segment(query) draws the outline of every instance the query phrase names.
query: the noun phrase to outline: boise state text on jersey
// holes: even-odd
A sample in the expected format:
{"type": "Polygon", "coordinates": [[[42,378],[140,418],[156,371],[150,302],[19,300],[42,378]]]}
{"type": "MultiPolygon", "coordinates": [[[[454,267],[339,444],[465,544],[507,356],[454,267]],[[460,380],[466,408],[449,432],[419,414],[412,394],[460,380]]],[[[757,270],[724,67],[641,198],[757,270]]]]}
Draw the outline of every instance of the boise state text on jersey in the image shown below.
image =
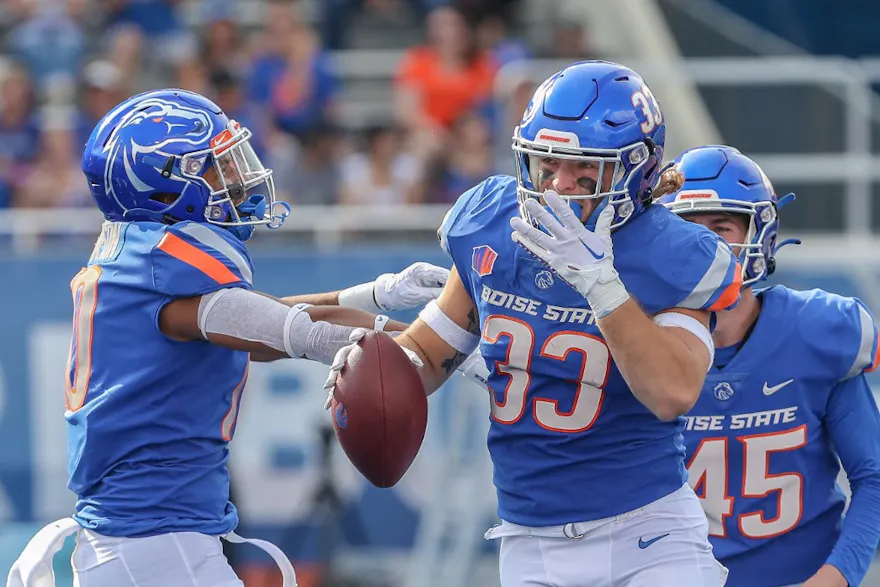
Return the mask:
{"type": "MultiPolygon", "coordinates": [[[[494,463],[500,518],[526,526],[544,526],[600,519],[636,509],[681,488],[686,479],[680,421],[661,422],[632,395],[614,364],[585,299],[511,240],[510,218],[518,213],[514,178],[495,175],[461,196],[445,220],[439,234],[479,312],[482,335],[480,350],[490,369],[492,423],[487,443],[494,463]]],[[[740,268],[728,247],[714,234],[680,219],[661,206],[652,206],[614,233],[615,265],[627,289],[650,314],[673,307],[720,310],[735,304],[739,296],[740,268]]]]}
{"type": "Polygon", "coordinates": [[[820,568],[840,535],[840,520],[846,499],[836,484],[839,463],[823,421],[831,392],[839,383],[877,365],[877,327],[868,311],[856,300],[817,290],[801,292],[777,286],[759,292],[763,306],[751,335],[726,366],[709,370],[700,399],[686,417],[685,438],[689,461],[689,481],[698,494],[709,519],[710,537],[717,559],[730,569],[729,586],[765,587],[801,583],[820,568]]]}
{"type": "Polygon", "coordinates": [[[78,495],[75,518],[82,526],[109,536],[145,536],[167,532],[192,531],[215,535],[230,531],[237,525],[237,512],[228,499],[227,444],[234,432],[240,398],[247,377],[248,355],[204,342],[177,342],[167,337],[157,328],[160,309],[174,298],[195,296],[230,287],[251,288],[253,266],[244,245],[223,228],[190,222],[174,224],[106,222],[88,265],[71,282],[74,299],[73,338],[65,388],[69,441],[69,488],[78,495]]]}

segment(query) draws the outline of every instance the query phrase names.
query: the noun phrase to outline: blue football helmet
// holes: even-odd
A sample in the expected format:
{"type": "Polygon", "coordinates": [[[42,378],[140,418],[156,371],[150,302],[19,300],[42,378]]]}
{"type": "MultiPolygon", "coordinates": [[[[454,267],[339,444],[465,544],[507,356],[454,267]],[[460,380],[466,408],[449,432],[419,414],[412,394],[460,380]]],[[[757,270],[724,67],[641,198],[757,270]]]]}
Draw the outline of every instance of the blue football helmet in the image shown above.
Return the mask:
{"type": "Polygon", "coordinates": [[[758,164],[735,148],[727,146],[712,145],[699,147],[685,151],[672,163],[685,175],[685,182],[680,190],[657,199],[674,213],[681,215],[704,213],[729,213],[746,215],[749,221],[745,243],[730,243],[733,249],[738,250],[742,269],[743,287],[749,286],[765,279],[775,271],[775,254],[783,245],[800,243],[793,238],[777,244],[779,224],[778,209],[796,198],[792,193],[779,199],[770,181],[758,164]]]}
{"type": "Polygon", "coordinates": [[[590,193],[562,196],[580,216],[580,200],[604,199],[588,220],[587,225],[592,225],[605,205],[614,205],[615,216],[611,226],[616,228],[643,211],[651,202],[651,191],[655,183],[663,156],[666,128],[660,105],[640,76],[632,70],[614,63],[593,60],[576,63],[553,75],[538,87],[514,133],[512,146],[515,155],[520,213],[525,220],[537,225],[523,205],[529,198],[540,199],[543,193],[538,188],[546,178],[546,171],[541,167],[548,158],[591,162],[598,166],[599,174],[594,188],[590,185],[590,193]],[[611,174],[610,190],[602,191],[607,172],[611,174]]]}
{"type": "Polygon", "coordinates": [[[278,228],[289,213],[289,205],[276,201],[271,169],[264,167],[250,144],[251,132],[226,116],[217,105],[199,94],[179,89],[167,89],[139,94],[130,98],[113,109],[95,127],[83,153],[82,168],[97,206],[109,221],[153,221],[171,224],[186,220],[209,223],[225,227],[242,240],[248,240],[257,224],[278,228]]]}

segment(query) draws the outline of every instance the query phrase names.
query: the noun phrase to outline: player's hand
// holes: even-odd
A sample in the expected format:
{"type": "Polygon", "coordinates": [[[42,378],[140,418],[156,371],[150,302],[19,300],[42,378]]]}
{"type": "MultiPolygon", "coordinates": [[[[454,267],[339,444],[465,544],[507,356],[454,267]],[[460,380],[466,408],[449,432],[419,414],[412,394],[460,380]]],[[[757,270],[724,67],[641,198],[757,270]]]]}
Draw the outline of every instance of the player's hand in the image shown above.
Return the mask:
{"type": "Polygon", "coordinates": [[[541,231],[517,216],[511,219],[510,223],[513,229],[512,239],[548,265],[565,281],[586,298],[598,319],[605,316],[624,303],[629,297],[613,264],[613,247],[610,229],[614,216],[614,207],[608,204],[598,217],[594,232],[587,229],[566,202],[554,192],[548,190],[543,197],[552,214],[532,198],[524,204],[528,211],[547,232],[541,231]]]}
{"type": "Polygon", "coordinates": [[[485,388],[488,388],[488,380],[490,373],[482,356],[478,348],[465,359],[457,369],[465,378],[478,384],[485,388]]]}
{"type": "MultiPolygon", "coordinates": [[[[344,366],[349,355],[358,345],[358,343],[369,331],[363,328],[356,328],[349,334],[349,344],[338,350],[330,367],[330,371],[323,387],[327,395],[324,405],[325,410],[330,408],[334,394],[337,378],[344,366]]],[[[410,360],[417,368],[421,368],[424,364],[415,352],[405,347],[401,346],[404,351],[410,360]]]]}
{"type": "Polygon", "coordinates": [[[847,587],[848,583],[840,571],[834,566],[829,564],[825,564],[811,577],[803,584],[803,587],[847,587]]]}
{"type": "Polygon", "coordinates": [[[374,281],[374,296],[376,303],[383,311],[404,310],[419,307],[438,297],[449,276],[450,270],[424,262],[418,262],[411,265],[399,273],[381,275],[374,281]]]}

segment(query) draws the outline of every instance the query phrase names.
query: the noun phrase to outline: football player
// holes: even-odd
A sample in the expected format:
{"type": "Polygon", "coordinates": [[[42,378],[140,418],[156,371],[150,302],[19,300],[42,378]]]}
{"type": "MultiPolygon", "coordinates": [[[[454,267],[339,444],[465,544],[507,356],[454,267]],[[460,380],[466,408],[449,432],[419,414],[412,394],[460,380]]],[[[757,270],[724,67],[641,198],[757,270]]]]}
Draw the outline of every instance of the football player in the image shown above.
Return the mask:
{"type": "MultiPolygon", "coordinates": [[[[727,245],[715,235],[650,202],[663,155],[666,128],[661,107],[639,74],[625,67],[599,60],[573,64],[541,83],[514,132],[515,176],[492,176],[460,196],[438,231],[443,246],[455,264],[443,292],[396,341],[418,354],[424,364],[420,371],[427,393],[432,393],[478,345],[489,371],[491,426],[488,438],[502,524],[486,532],[487,538],[501,538],[500,571],[502,587],[722,586],[726,572],[713,558],[706,518],[686,480],[681,418],[696,402],[713,355],[709,314],[732,307],[740,297],[740,267],[727,245]]],[[[339,352],[326,382],[330,395],[350,345],[339,352]]]]}
{"type": "Polygon", "coordinates": [[[758,288],[776,267],[775,252],[787,242],[778,242],[779,210],[793,195],[778,198],[768,178],[755,162],[730,146],[706,146],[686,151],[673,163],[687,178],[681,190],[660,200],[672,211],[713,231],[732,245],[742,264],[744,289],[738,307],[719,314],[713,336],[716,348],[715,359],[697,403],[687,416],[685,441],[689,456],[689,481],[699,495],[709,520],[709,535],[717,557],[730,571],[728,585],[736,587],[774,587],[803,583],[810,587],[859,586],[872,560],[880,535],[880,417],[864,373],[878,366],[877,323],[861,301],[819,290],[799,291],[781,286],[758,288]],[[836,483],[841,463],[853,488],[850,509],[843,519],[845,497],[836,483]]]}
{"type": "MultiPolygon", "coordinates": [[[[74,517],[47,525],[29,544],[9,574],[8,586],[52,586],[51,557],[68,535],[77,533],[73,562],[75,583],[83,587],[222,587],[243,586],[222,554],[220,536],[235,542],[248,541],[233,534],[239,515],[229,499],[228,444],[233,437],[249,362],[302,357],[330,363],[339,348],[347,344],[353,326],[401,329],[402,325],[366,312],[416,307],[435,297],[446,278],[447,270],[424,264],[339,292],[278,299],[252,290],[253,267],[245,242],[257,226],[279,227],[290,209],[275,199],[271,170],[264,168],[250,144],[251,134],[203,96],[182,90],[162,90],[131,97],[106,115],[96,126],[85,149],[81,164],[94,198],[106,220],[88,263],[71,281],[74,306],[72,340],[65,381],[66,419],[68,423],[69,487],[77,496],[74,517]]],[[[294,587],[296,578],[285,556],[271,544],[255,539],[281,566],[285,587],[294,587]]]]}

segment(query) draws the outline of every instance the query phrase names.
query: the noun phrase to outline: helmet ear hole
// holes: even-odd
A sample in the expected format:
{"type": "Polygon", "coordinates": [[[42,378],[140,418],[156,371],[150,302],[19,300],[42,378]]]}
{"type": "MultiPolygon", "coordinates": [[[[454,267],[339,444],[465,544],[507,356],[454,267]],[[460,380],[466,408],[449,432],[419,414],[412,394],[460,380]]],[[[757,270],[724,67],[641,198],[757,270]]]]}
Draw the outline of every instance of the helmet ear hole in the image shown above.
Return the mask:
{"type": "Polygon", "coordinates": [[[183,194],[165,193],[157,193],[150,196],[150,199],[161,203],[169,206],[174,204],[183,194]]]}

